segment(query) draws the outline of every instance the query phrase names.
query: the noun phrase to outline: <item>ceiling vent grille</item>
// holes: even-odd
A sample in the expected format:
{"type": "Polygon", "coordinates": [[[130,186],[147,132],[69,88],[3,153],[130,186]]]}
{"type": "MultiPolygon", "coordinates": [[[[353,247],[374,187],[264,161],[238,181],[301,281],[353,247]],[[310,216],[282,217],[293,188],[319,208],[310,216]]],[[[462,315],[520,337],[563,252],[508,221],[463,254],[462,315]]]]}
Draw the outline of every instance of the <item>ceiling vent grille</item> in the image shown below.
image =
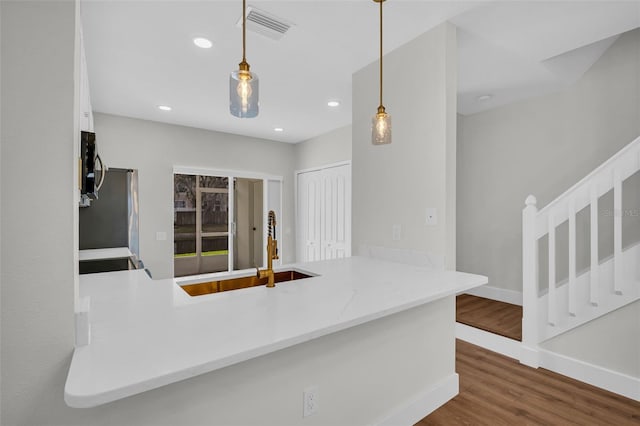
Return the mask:
{"type": "MultiPolygon", "coordinates": [[[[293,24],[273,15],[250,6],[247,8],[246,23],[247,30],[254,32],[274,40],[279,40],[289,31],[293,24]]],[[[237,25],[242,28],[242,18],[240,18],[237,25]]]]}

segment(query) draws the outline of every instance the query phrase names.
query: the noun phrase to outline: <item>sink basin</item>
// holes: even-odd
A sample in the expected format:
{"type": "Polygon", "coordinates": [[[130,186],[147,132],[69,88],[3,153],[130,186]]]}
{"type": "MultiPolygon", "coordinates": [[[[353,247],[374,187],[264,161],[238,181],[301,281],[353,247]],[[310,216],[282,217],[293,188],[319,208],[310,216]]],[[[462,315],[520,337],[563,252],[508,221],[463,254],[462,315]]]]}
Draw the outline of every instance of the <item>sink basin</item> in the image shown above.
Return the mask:
{"type": "MultiPolygon", "coordinates": [[[[181,288],[191,296],[197,296],[251,287],[255,286],[266,285],[268,280],[267,277],[259,278],[254,275],[245,277],[227,279],[193,284],[183,285],[181,288]]],[[[313,276],[293,270],[284,271],[274,272],[275,283],[278,283],[311,277],[313,276]]]]}

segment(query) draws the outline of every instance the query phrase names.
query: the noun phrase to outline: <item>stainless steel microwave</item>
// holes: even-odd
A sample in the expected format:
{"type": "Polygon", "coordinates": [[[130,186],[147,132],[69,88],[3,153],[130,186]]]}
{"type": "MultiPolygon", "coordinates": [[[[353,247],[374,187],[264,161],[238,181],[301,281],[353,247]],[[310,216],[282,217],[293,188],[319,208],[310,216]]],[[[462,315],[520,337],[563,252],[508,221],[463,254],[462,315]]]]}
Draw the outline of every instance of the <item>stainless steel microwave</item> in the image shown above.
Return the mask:
{"type": "Polygon", "coordinates": [[[81,205],[85,204],[88,205],[89,200],[98,198],[98,192],[103,184],[106,173],[106,169],[97,151],[96,138],[95,133],[91,132],[81,131],[81,138],[80,152],[81,160],[81,180],[80,184],[81,196],[81,205]]]}

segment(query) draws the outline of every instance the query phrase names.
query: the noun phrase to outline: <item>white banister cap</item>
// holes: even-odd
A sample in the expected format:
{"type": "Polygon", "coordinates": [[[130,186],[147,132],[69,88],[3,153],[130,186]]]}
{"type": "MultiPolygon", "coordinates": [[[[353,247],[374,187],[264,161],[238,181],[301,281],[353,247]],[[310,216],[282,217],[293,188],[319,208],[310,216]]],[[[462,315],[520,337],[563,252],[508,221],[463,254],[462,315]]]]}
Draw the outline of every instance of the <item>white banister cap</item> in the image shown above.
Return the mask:
{"type": "Polygon", "coordinates": [[[536,196],[530,195],[526,198],[525,203],[528,206],[536,206],[537,202],[536,196]]]}

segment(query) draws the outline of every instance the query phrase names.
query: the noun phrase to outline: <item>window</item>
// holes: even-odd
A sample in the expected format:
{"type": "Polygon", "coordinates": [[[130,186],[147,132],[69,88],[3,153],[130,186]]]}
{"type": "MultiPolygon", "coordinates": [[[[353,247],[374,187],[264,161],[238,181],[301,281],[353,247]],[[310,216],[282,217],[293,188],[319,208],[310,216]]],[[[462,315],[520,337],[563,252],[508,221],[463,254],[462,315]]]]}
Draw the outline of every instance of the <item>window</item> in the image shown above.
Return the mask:
{"type": "Polygon", "coordinates": [[[204,173],[194,174],[176,171],[174,173],[174,273],[176,277],[259,267],[263,267],[266,216],[269,210],[274,210],[279,217],[281,197],[281,180],[252,177],[244,177],[240,174],[204,173]]]}

